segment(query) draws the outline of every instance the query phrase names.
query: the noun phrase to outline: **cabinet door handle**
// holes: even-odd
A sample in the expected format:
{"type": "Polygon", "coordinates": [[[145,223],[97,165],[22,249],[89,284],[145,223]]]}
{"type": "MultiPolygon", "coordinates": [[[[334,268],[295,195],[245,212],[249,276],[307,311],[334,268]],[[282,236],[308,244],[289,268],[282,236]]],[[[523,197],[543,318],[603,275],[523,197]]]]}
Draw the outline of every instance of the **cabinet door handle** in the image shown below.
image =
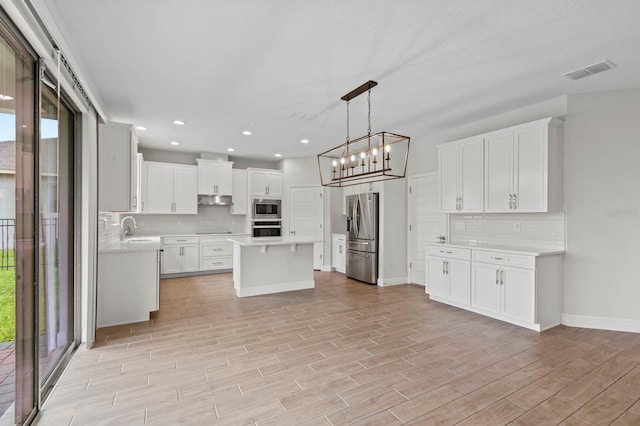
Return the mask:
{"type": "Polygon", "coordinates": [[[445,265],[446,263],[447,262],[443,261],[442,266],[442,274],[445,275],[446,273],[446,269],[445,265]]]}
{"type": "Polygon", "coordinates": [[[343,247],[341,246],[337,247],[339,248],[339,254],[342,254],[343,252],[343,247]]]}
{"type": "Polygon", "coordinates": [[[141,211],[144,211],[144,201],[141,201],[141,211]]]}
{"type": "Polygon", "coordinates": [[[450,262],[446,261],[446,273],[448,276],[449,272],[449,263],[450,262]]]}
{"type": "Polygon", "coordinates": [[[513,194],[513,208],[516,209],[517,209],[517,194],[513,194]]]}
{"type": "Polygon", "coordinates": [[[133,199],[133,207],[136,208],[137,208],[137,196],[134,196],[133,199]]]}
{"type": "Polygon", "coordinates": [[[491,259],[496,260],[500,260],[507,261],[510,259],[498,257],[491,257],[491,259]]]}
{"type": "Polygon", "coordinates": [[[496,285],[499,285],[500,281],[500,271],[498,268],[496,271],[496,285]]]}
{"type": "Polygon", "coordinates": [[[501,274],[500,277],[501,275],[500,284],[503,285],[504,285],[504,270],[501,270],[501,274]]]}

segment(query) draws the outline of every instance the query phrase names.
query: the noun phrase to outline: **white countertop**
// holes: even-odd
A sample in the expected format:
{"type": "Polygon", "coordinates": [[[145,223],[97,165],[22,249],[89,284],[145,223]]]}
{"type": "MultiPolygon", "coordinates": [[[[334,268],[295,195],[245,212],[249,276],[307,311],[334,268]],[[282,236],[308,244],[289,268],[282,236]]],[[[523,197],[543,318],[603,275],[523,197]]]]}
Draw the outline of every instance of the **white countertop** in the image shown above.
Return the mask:
{"type": "Polygon", "coordinates": [[[277,245],[300,244],[310,244],[323,241],[314,238],[296,237],[261,237],[239,236],[227,238],[230,242],[244,246],[262,246],[277,245]]]}
{"type": "Polygon", "coordinates": [[[459,244],[439,243],[435,242],[433,243],[427,243],[428,245],[444,247],[459,248],[478,250],[490,251],[537,256],[544,256],[564,254],[565,250],[552,250],[536,249],[516,247],[506,247],[497,245],[483,244],[476,245],[464,244],[459,244]]]}
{"type": "Polygon", "coordinates": [[[112,241],[99,246],[99,253],[133,252],[140,251],[154,251],[162,249],[161,237],[156,236],[137,236],[133,237],[129,237],[123,241],[112,241]]]}

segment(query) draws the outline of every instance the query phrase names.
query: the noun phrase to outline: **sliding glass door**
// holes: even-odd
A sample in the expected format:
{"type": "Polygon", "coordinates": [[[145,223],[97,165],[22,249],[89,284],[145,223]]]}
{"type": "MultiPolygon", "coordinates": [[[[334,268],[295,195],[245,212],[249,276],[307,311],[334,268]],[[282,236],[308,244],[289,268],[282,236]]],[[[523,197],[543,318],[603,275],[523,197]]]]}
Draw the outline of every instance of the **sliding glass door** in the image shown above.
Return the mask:
{"type": "Polygon", "coordinates": [[[42,84],[40,107],[39,180],[38,220],[39,234],[39,352],[40,384],[48,391],[47,383],[59,362],[74,339],[73,316],[74,277],[73,270],[74,179],[73,172],[73,122],[74,116],[70,110],[51,88],[42,84]]]}
{"type": "Polygon", "coordinates": [[[35,309],[37,297],[34,285],[36,281],[36,191],[37,125],[35,116],[37,61],[23,48],[21,43],[5,26],[1,26],[0,51],[1,58],[0,95],[0,146],[2,169],[3,190],[1,194],[4,220],[2,254],[4,258],[14,260],[5,262],[0,273],[2,325],[3,373],[0,377],[3,399],[2,411],[3,421],[21,423],[34,414],[37,404],[37,390],[35,309]]]}
{"type": "Polygon", "coordinates": [[[75,346],[74,206],[74,157],[75,114],[56,90],[51,78],[40,78],[40,62],[0,10],[0,424],[23,424],[31,421],[75,346]]]}

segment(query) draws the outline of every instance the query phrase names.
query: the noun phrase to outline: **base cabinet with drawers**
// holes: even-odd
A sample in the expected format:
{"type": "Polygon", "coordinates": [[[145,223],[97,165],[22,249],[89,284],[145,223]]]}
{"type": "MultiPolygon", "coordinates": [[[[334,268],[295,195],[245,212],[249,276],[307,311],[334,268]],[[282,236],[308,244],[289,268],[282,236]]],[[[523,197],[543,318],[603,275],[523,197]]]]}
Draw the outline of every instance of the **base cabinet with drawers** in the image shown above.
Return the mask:
{"type": "Polygon", "coordinates": [[[463,248],[439,244],[428,244],[427,249],[426,291],[432,299],[531,329],[536,331],[540,331],[559,325],[561,321],[562,299],[561,285],[562,273],[562,252],[534,253],[463,248]],[[460,260],[469,254],[470,261],[460,260]],[[462,276],[467,277],[466,286],[462,276]]]}
{"type": "Polygon", "coordinates": [[[233,265],[233,248],[232,243],[227,240],[227,236],[221,237],[200,237],[199,254],[199,270],[202,271],[228,269],[232,269],[233,265]]]}

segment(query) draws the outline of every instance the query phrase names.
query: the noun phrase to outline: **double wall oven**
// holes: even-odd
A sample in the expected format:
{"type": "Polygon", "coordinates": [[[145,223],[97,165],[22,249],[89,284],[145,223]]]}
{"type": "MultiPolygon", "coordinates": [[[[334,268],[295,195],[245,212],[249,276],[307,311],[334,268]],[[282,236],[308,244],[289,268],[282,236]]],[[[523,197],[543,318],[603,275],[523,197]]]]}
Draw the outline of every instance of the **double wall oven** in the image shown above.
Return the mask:
{"type": "Polygon", "coordinates": [[[252,237],[278,237],[282,236],[282,209],[281,200],[277,199],[252,199],[252,237]]]}

